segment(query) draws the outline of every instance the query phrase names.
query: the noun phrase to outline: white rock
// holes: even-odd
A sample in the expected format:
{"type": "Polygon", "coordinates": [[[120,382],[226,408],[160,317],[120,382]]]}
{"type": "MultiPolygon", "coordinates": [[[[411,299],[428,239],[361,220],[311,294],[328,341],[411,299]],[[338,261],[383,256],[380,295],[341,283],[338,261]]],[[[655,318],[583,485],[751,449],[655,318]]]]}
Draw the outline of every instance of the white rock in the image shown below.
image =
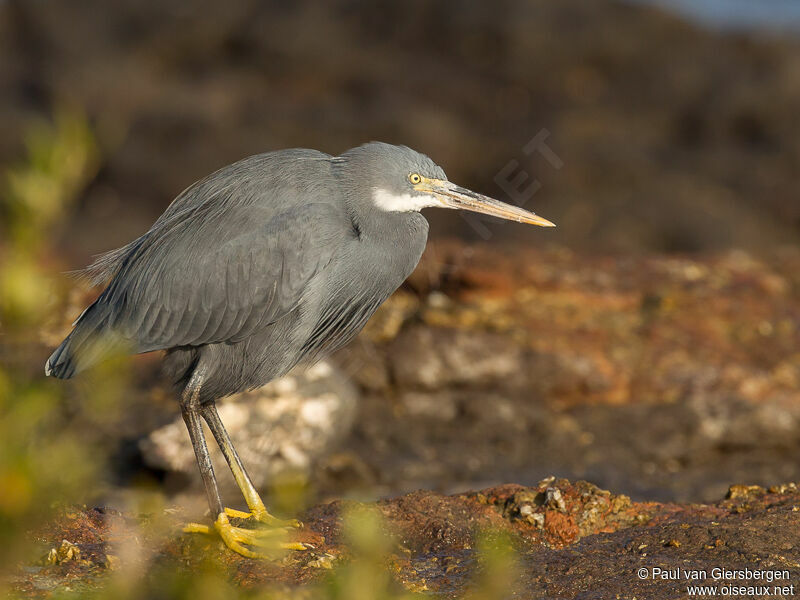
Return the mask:
{"type": "MultiPolygon", "coordinates": [[[[309,369],[299,369],[257,390],[236,395],[218,402],[219,414],[256,486],[263,487],[275,476],[287,471],[308,471],[319,458],[330,452],[349,431],[353,423],[358,395],[356,387],[337,369],[327,362],[322,362],[309,369]]],[[[185,473],[200,486],[194,454],[182,419],[179,415],[170,423],[154,431],[138,443],[144,459],[149,466],[171,472],[185,473]]],[[[208,429],[206,435],[220,484],[227,491],[234,486],[233,479],[227,475],[227,466],[208,429]]]]}

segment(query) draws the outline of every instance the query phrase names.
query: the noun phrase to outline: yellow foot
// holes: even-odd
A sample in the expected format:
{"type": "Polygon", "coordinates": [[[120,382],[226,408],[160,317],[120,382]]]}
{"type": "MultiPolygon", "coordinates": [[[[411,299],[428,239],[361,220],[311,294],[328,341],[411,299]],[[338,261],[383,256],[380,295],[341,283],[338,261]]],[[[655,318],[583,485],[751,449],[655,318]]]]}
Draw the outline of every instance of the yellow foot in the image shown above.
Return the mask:
{"type": "MultiPolygon", "coordinates": [[[[276,527],[252,529],[231,526],[227,513],[220,513],[214,524],[214,528],[219,534],[227,547],[241,555],[250,558],[259,558],[272,559],[279,558],[283,551],[292,550],[307,550],[313,547],[308,544],[286,541],[287,527],[276,527]],[[259,551],[251,549],[247,546],[258,548],[259,551]]],[[[189,523],[182,531],[189,533],[199,533],[212,534],[211,527],[197,523],[189,523]]]]}
{"type": "Polygon", "coordinates": [[[250,519],[272,527],[285,528],[302,528],[302,523],[296,519],[282,520],[270,514],[265,508],[251,512],[242,511],[226,507],[224,510],[226,515],[229,517],[243,519],[243,520],[250,519]]]}

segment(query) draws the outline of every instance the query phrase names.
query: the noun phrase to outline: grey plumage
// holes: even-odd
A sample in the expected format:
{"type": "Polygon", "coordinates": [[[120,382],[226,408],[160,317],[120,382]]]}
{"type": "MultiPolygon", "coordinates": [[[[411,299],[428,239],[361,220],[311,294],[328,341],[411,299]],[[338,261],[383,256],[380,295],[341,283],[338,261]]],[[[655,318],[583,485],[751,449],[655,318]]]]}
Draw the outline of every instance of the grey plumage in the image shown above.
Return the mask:
{"type": "MultiPolygon", "coordinates": [[[[45,363],[45,374],[67,379],[115,351],[145,352],[166,349],[165,368],[181,391],[181,407],[217,528],[228,547],[248,557],[261,556],[245,545],[256,543],[253,534],[232,526],[223,507],[201,423],[205,419],[223,453],[255,521],[272,526],[281,524],[266,510],[217,414],[215,399],[266,383],[301,362],[313,360],[344,345],[415,268],[427,243],[428,223],[418,211],[431,206],[465,209],[538,225],[553,226],[535,214],[455,186],[430,158],[405,147],[372,142],[334,157],[312,150],[295,149],[255,155],[221,169],[183,191],[145,234],[123,247],[100,256],[85,272],[95,284],[107,284],[98,298],[77,318],[72,331],[45,363]]],[[[285,548],[302,549],[304,544],[286,543],[285,548]]],[[[194,525],[190,531],[203,531],[206,526],[194,525]]]]}
{"type": "Polygon", "coordinates": [[[409,168],[443,178],[443,172],[425,156],[407,149],[373,143],[335,158],[313,150],[290,150],[253,156],[219,170],[181,193],[147,233],[125,246],[99,257],[86,271],[95,283],[109,281],[104,291],[77,321],[73,331],[46,363],[49,374],[66,379],[104,357],[103,336],[128,343],[134,352],[168,349],[166,368],[178,384],[187,382],[193,369],[202,364],[206,373],[202,397],[212,399],[261,385],[305,359],[315,358],[346,343],[407,276],[419,260],[427,237],[427,222],[416,212],[370,215],[372,200],[348,194],[357,177],[362,186],[365,173],[381,179],[394,170],[402,183],[409,168]]]}

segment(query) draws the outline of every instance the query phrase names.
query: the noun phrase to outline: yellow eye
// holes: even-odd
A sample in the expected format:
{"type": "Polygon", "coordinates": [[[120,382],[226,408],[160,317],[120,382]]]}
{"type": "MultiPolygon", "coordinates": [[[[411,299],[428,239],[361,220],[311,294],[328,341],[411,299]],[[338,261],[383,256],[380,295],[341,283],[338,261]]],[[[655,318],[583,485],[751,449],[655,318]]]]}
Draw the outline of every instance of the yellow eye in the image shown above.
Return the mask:
{"type": "Polygon", "coordinates": [[[409,176],[409,180],[412,184],[416,184],[415,185],[420,183],[422,179],[420,175],[416,173],[411,173],[409,176]]]}

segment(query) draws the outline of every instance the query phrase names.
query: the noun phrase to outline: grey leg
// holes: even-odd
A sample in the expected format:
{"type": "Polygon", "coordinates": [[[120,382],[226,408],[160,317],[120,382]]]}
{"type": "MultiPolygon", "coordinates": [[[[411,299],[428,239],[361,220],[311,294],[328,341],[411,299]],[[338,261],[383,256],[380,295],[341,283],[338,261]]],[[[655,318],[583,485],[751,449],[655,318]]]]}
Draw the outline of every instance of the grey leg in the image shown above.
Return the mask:
{"type": "MultiPolygon", "coordinates": [[[[224,456],[254,518],[261,522],[273,525],[286,526],[297,526],[297,521],[282,521],[270,515],[247,472],[218,414],[215,403],[211,402],[203,405],[200,410],[224,456]]],[[[226,509],[228,516],[249,517],[247,513],[226,509]]]]}
{"type": "MultiPolygon", "coordinates": [[[[228,519],[229,513],[236,517],[240,511],[226,510],[222,504],[212,464],[202,429],[201,415],[207,420],[247,500],[252,512],[252,516],[260,521],[270,523],[278,521],[267,512],[244,469],[220,420],[213,403],[203,407],[198,403],[199,391],[203,381],[203,370],[199,367],[193,374],[184,392],[181,405],[183,417],[188,429],[206,491],[210,509],[214,518],[214,528],[228,547],[242,556],[253,558],[271,558],[269,551],[304,550],[308,547],[300,542],[283,541],[284,529],[274,528],[263,531],[255,531],[232,526],[228,519]],[[253,546],[269,550],[264,552],[254,550],[247,546],[253,546]],[[254,496],[247,496],[250,490],[254,496]]],[[[188,533],[212,533],[209,526],[197,523],[189,523],[183,530],[188,533]]],[[[251,517],[250,513],[242,513],[242,516],[251,517]]]]}
{"type": "Polygon", "coordinates": [[[189,434],[205,489],[211,514],[215,517],[224,511],[212,463],[202,428],[201,409],[197,401],[203,377],[201,371],[196,370],[192,376],[183,394],[181,405],[182,415],[189,434]]]}
{"type": "Polygon", "coordinates": [[[187,427],[205,489],[211,514],[215,516],[223,512],[223,508],[211,460],[203,432],[199,411],[195,409],[183,409],[182,415],[187,427]]]}

